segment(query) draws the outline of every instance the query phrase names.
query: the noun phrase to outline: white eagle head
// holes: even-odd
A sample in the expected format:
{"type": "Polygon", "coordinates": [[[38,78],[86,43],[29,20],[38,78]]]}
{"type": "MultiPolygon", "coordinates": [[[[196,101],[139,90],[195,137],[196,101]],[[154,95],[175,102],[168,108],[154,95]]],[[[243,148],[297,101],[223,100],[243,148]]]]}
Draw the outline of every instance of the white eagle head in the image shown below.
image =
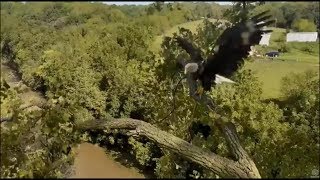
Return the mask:
{"type": "Polygon", "coordinates": [[[190,73],[194,73],[197,72],[197,71],[199,67],[197,63],[189,63],[185,65],[184,72],[186,74],[190,73]]]}

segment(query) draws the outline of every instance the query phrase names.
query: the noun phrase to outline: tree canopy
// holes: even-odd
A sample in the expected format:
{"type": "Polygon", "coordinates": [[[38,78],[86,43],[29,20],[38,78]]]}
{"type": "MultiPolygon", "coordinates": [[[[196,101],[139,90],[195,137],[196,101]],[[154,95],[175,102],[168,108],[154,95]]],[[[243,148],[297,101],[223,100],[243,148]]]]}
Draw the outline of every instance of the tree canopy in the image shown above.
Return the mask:
{"type": "MultiPolygon", "coordinates": [[[[252,71],[241,69],[234,76],[237,85],[222,84],[208,94],[216,105],[214,111],[208,112],[204,105],[199,104],[189,95],[186,81],[178,83],[183,75],[176,66],[177,58],[188,58],[188,54],[179,48],[172,38],[167,37],[163,40],[159,56],[149,49],[154,38],[175,25],[204,17],[221,19],[226,7],[211,3],[181,3],[175,2],[170,4],[156,3],[149,6],[111,6],[100,3],[68,2],[1,2],[1,63],[12,64],[16,66],[23,82],[34,90],[42,93],[47,103],[39,109],[32,111],[21,108],[22,103],[21,90],[17,87],[9,87],[1,77],[1,117],[10,117],[8,121],[1,123],[1,177],[35,178],[46,177],[63,177],[67,175],[68,165],[73,163],[73,153],[70,149],[77,144],[84,141],[95,142],[104,147],[114,143],[123,151],[131,151],[132,156],[144,167],[153,169],[155,177],[179,178],[194,177],[218,178],[219,176],[211,171],[148,139],[117,136],[122,130],[78,130],[77,125],[97,119],[124,118],[139,119],[188,142],[200,148],[225,157],[231,157],[227,143],[222,137],[216,124],[218,119],[233,123],[242,145],[254,162],[263,178],[298,177],[311,177],[313,169],[319,169],[319,80],[318,72],[308,72],[287,76],[283,81],[282,86],[283,97],[278,101],[264,101],[261,97],[261,83],[252,71]],[[205,137],[203,131],[195,128],[196,123],[208,126],[210,133],[205,137]]],[[[225,28],[220,22],[213,22],[205,19],[195,32],[182,28],[172,36],[181,36],[195,42],[207,56],[215,41],[225,28]]],[[[302,3],[303,10],[295,11],[296,3],[285,2],[291,6],[280,5],[272,10],[277,17],[279,26],[289,26],[298,21],[295,16],[319,23],[310,13],[316,13],[315,3],[302,3]]],[[[257,12],[272,7],[273,3],[266,3],[251,10],[257,12]]]]}

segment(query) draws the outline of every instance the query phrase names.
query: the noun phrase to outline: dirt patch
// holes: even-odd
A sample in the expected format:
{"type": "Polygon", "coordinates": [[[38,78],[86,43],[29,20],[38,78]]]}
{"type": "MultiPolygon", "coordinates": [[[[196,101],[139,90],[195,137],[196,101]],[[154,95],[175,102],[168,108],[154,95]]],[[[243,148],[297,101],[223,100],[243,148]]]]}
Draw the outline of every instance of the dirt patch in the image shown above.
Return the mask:
{"type": "Polygon", "coordinates": [[[77,154],[75,160],[73,169],[75,174],[70,177],[73,178],[145,178],[145,176],[138,171],[138,170],[134,168],[130,168],[126,167],[115,161],[111,155],[106,153],[104,149],[89,143],[83,143],[75,150],[77,154]]]}
{"type": "Polygon", "coordinates": [[[34,91],[29,87],[23,83],[21,79],[19,77],[17,72],[16,72],[2,61],[1,62],[1,77],[4,78],[11,88],[12,87],[13,87],[17,89],[19,93],[19,96],[23,102],[21,108],[27,107],[36,106],[40,107],[46,103],[46,100],[44,96],[39,92],[34,91]]]}

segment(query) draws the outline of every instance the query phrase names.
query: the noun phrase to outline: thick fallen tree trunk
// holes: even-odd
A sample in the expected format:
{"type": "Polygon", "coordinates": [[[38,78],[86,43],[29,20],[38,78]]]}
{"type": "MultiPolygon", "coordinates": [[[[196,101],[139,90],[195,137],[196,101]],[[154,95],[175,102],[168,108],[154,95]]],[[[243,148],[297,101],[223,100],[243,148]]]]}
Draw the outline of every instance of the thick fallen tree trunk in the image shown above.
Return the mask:
{"type": "Polygon", "coordinates": [[[235,132],[234,129],[227,126],[222,126],[223,130],[227,132],[226,135],[226,139],[230,145],[229,147],[231,148],[233,153],[238,157],[237,161],[222,157],[214,153],[206,151],[183,140],[173,135],[161,130],[150,124],[143,121],[127,118],[122,119],[102,120],[91,121],[80,125],[79,126],[80,129],[88,130],[99,129],[124,129],[128,130],[128,135],[139,136],[143,136],[157,143],[158,145],[171,150],[176,153],[184,157],[189,160],[199,164],[204,167],[211,170],[221,177],[229,177],[252,178],[260,178],[260,175],[254,164],[247,155],[240,145],[235,132]]]}

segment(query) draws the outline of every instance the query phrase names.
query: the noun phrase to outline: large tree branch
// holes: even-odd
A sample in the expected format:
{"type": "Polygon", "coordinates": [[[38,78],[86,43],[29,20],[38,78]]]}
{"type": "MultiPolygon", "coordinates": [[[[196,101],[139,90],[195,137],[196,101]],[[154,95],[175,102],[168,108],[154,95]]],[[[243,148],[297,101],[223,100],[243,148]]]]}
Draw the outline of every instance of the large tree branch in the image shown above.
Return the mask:
{"type": "MultiPolygon", "coordinates": [[[[233,157],[233,159],[240,163],[245,170],[243,170],[249,173],[250,173],[249,177],[254,177],[259,178],[261,177],[259,172],[255,164],[246,152],[242,147],[236,131],[236,129],[233,123],[231,122],[224,123],[221,119],[217,119],[216,121],[216,125],[217,125],[221,133],[223,134],[228,146],[229,150],[233,157]]],[[[214,111],[214,104],[211,98],[205,94],[204,93],[201,97],[196,93],[197,87],[198,89],[198,84],[191,74],[187,74],[187,83],[189,87],[189,95],[199,103],[207,107],[209,111],[214,111]]],[[[187,64],[184,60],[181,59],[177,62],[183,67],[187,64]]]]}
{"type": "MultiPolygon", "coordinates": [[[[230,122],[225,123],[222,119],[216,120],[216,124],[219,128],[220,131],[224,136],[230,151],[233,156],[233,160],[222,157],[214,153],[206,151],[183,140],[175,136],[157,128],[148,123],[138,120],[128,118],[126,119],[112,119],[91,121],[78,126],[82,129],[124,129],[129,130],[128,135],[143,136],[157,143],[158,145],[171,150],[187,159],[196,163],[214,172],[218,175],[222,177],[258,178],[261,178],[258,170],[253,162],[241,145],[234,125],[230,122]]],[[[195,92],[198,86],[196,80],[193,79],[191,75],[187,75],[187,84],[188,82],[190,96],[194,98],[197,102],[206,106],[210,111],[214,110],[214,105],[212,99],[205,94],[199,97],[195,92]]],[[[186,63],[182,60],[179,61],[183,67],[186,63]]]]}
{"type": "Polygon", "coordinates": [[[206,151],[183,140],[173,135],[161,130],[150,124],[143,121],[127,118],[122,119],[96,120],[88,122],[78,125],[80,129],[88,130],[97,129],[125,129],[130,131],[130,135],[143,136],[155,142],[160,146],[169,149],[178,154],[181,155],[187,159],[199,164],[208,169],[223,177],[232,177],[253,178],[260,177],[253,173],[250,173],[241,163],[220,156],[214,153],[206,151]]]}
{"type": "Polygon", "coordinates": [[[4,122],[8,122],[12,121],[12,117],[0,117],[0,123],[4,122]]]}
{"type": "Polygon", "coordinates": [[[240,142],[239,138],[237,134],[236,129],[233,123],[229,122],[225,123],[224,124],[222,120],[218,119],[216,122],[216,126],[217,124],[219,129],[223,134],[226,141],[230,152],[233,156],[233,160],[234,159],[245,169],[243,170],[250,174],[249,177],[261,178],[260,174],[255,164],[241,145],[240,142]]]}

